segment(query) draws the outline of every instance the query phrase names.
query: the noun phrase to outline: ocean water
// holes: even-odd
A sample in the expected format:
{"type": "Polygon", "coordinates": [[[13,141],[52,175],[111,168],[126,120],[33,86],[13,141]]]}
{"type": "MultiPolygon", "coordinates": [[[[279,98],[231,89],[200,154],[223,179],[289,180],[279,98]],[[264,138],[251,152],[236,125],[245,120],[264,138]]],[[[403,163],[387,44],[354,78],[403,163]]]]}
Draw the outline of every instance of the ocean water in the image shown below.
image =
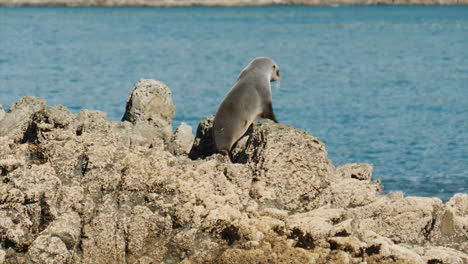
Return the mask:
{"type": "Polygon", "coordinates": [[[106,111],[109,120],[121,120],[127,97],[134,84],[141,78],[159,79],[171,88],[176,108],[174,127],[184,121],[195,129],[201,119],[216,112],[217,106],[234,83],[239,72],[255,57],[266,56],[273,58],[279,64],[283,78],[279,89],[273,89],[273,105],[279,121],[305,130],[324,141],[330,158],[336,166],[352,162],[374,163],[374,179],[382,179],[385,191],[402,191],[407,195],[436,196],[446,200],[458,192],[468,192],[468,7],[455,6],[283,7],[201,8],[0,8],[0,103],[6,108],[25,94],[46,98],[49,105],[62,104],[77,112],[84,108],[106,111]]]}

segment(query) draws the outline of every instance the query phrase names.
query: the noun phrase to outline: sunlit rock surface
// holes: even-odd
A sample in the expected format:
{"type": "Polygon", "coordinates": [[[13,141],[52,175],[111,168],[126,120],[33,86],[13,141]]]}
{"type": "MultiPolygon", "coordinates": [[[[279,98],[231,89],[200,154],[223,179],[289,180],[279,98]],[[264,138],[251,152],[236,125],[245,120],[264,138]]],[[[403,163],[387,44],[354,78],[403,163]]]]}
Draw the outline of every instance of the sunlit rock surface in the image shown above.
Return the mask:
{"type": "Polygon", "coordinates": [[[439,198],[405,197],[400,193],[380,194],[382,187],[378,181],[372,181],[372,166],[368,164],[349,164],[336,168],[327,157],[325,146],[319,139],[291,126],[265,121],[258,123],[233,147],[233,162],[219,154],[214,154],[211,136],[212,117],[202,120],[194,140],[189,126],[182,124],[173,134],[171,123],[175,108],[172,103],[170,90],[159,81],[141,80],[132,91],[123,123],[108,121],[104,112],[86,110],[75,115],[61,105],[49,107],[43,99],[26,96],[11,106],[8,113],[0,112],[0,262],[9,263],[363,263],[468,263],[468,194],[456,194],[445,205],[439,198]]]}

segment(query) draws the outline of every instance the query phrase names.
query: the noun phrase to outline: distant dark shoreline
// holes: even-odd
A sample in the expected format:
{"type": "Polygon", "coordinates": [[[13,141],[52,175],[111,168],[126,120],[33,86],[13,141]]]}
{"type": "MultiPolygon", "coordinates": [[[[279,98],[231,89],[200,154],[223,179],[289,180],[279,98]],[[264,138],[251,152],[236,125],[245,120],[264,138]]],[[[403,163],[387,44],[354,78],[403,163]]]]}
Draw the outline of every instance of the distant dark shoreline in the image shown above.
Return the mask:
{"type": "Polygon", "coordinates": [[[212,6],[222,6],[226,7],[245,6],[283,6],[294,5],[313,6],[356,5],[360,6],[381,5],[468,5],[468,0],[0,0],[0,6],[7,6],[16,7],[21,6],[70,7],[180,7],[199,6],[203,7],[212,6]]]}

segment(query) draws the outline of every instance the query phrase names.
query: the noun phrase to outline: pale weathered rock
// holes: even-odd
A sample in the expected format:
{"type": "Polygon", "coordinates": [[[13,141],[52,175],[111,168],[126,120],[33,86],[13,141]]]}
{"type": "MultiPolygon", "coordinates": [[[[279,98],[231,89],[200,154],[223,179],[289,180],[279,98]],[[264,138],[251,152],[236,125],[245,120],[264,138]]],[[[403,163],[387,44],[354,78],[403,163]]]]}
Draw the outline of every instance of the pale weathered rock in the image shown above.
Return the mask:
{"type": "Polygon", "coordinates": [[[358,236],[362,242],[366,244],[362,251],[364,255],[364,260],[371,263],[388,263],[389,259],[394,261],[389,263],[408,263],[422,264],[424,263],[422,257],[413,251],[403,246],[398,245],[394,243],[391,239],[384,237],[362,226],[358,231],[358,236]]]}
{"type": "MultiPolygon", "coordinates": [[[[254,173],[254,192],[257,198],[262,200],[262,203],[266,205],[270,204],[277,208],[302,211],[318,207],[314,198],[335,179],[334,168],[326,156],[325,146],[316,138],[309,135],[304,131],[295,129],[287,125],[279,124],[266,120],[259,123],[254,123],[252,130],[247,132],[243,139],[234,145],[232,157],[234,162],[248,165],[254,173]]],[[[197,131],[197,135],[191,153],[192,158],[205,157],[214,154],[215,150],[211,134],[212,119],[211,117],[202,121],[197,131]]]]}
{"type": "Polygon", "coordinates": [[[144,262],[144,259],[149,257],[153,262],[161,262],[168,251],[166,245],[171,237],[172,225],[170,219],[166,218],[154,213],[146,207],[137,206],[132,209],[132,217],[127,225],[128,234],[127,243],[128,254],[127,256],[130,262],[144,262]]]}
{"type": "Polygon", "coordinates": [[[14,140],[8,137],[0,137],[0,173],[5,174],[14,170],[22,165],[26,161],[27,146],[23,145],[18,145],[20,146],[14,144],[14,140]]]}
{"type": "Polygon", "coordinates": [[[3,178],[3,183],[0,188],[1,212],[0,231],[2,239],[10,244],[10,248],[21,252],[28,248],[31,244],[36,236],[53,220],[59,215],[56,209],[58,198],[58,192],[61,186],[60,182],[52,168],[49,164],[37,165],[32,163],[25,167],[22,163],[17,169],[7,173],[3,178]]]}
{"type": "Polygon", "coordinates": [[[443,211],[436,220],[430,238],[436,245],[448,245],[463,252],[468,252],[468,195],[459,193],[453,196],[447,203],[443,211]]]}
{"type": "Polygon", "coordinates": [[[41,235],[33,242],[27,253],[27,263],[48,264],[54,264],[69,263],[71,259],[71,252],[67,250],[66,244],[58,237],[53,236],[49,235],[41,235]]]}
{"type": "Polygon", "coordinates": [[[421,255],[425,263],[437,263],[458,264],[463,264],[468,263],[468,254],[449,248],[445,247],[420,247],[418,248],[414,248],[414,251],[420,255],[421,255]]]}
{"type": "Polygon", "coordinates": [[[46,107],[46,102],[44,99],[31,96],[25,96],[16,102],[10,107],[9,112],[4,118],[0,120],[0,136],[8,136],[16,142],[25,141],[28,135],[26,131],[33,118],[34,114],[42,110],[46,107]]]}
{"type": "Polygon", "coordinates": [[[366,248],[367,248],[367,244],[361,241],[357,238],[353,236],[351,237],[343,236],[336,236],[338,237],[333,237],[327,241],[331,244],[330,245],[333,250],[339,249],[350,253],[351,255],[355,256],[362,255],[366,248]]]}
{"type": "Polygon", "coordinates": [[[172,147],[171,152],[172,152],[177,155],[188,155],[191,149],[195,138],[192,133],[192,127],[183,122],[182,122],[176,130],[173,136],[172,141],[172,147]]]}
{"type": "Polygon", "coordinates": [[[270,189],[275,193],[275,198],[267,202],[277,208],[298,211],[307,211],[317,207],[314,200],[322,190],[329,186],[330,182],[335,181],[335,169],[328,159],[324,144],[316,138],[309,135],[304,130],[299,130],[283,124],[277,124],[266,120],[253,125],[253,130],[241,150],[235,150],[234,160],[241,163],[246,163],[252,170],[256,181],[265,182],[266,189],[270,189]]]}
{"type": "Polygon", "coordinates": [[[76,212],[70,211],[72,212],[65,213],[60,216],[49,225],[40,235],[48,235],[60,238],[65,245],[66,245],[67,249],[74,249],[78,243],[80,238],[81,230],[81,220],[79,216],[76,212]]]}
{"type": "Polygon", "coordinates": [[[54,125],[55,128],[64,128],[68,126],[72,121],[73,117],[73,115],[70,110],[68,110],[65,106],[61,105],[57,105],[55,106],[46,108],[45,111],[44,116],[47,116],[47,122],[54,125]]]}
{"type": "Polygon", "coordinates": [[[332,231],[334,222],[338,222],[342,217],[343,211],[336,209],[318,209],[305,213],[296,214],[288,217],[285,222],[286,222],[287,229],[291,230],[291,232],[300,232],[304,234],[310,235],[314,240],[321,239],[331,236],[331,231],[332,231]]]}
{"type": "Polygon", "coordinates": [[[117,205],[115,200],[110,196],[108,195],[103,198],[103,203],[90,223],[84,225],[83,230],[82,248],[83,256],[82,256],[84,263],[121,263],[125,262],[125,250],[126,246],[125,239],[125,226],[118,221],[123,217],[124,212],[117,210],[117,205]]]}
{"type": "Polygon", "coordinates": [[[371,182],[372,166],[367,164],[349,164],[336,169],[328,159],[323,143],[301,130],[267,121],[255,123],[250,131],[234,146],[232,160],[216,153],[211,136],[212,117],[201,122],[189,155],[194,161],[185,156],[192,141],[191,130],[183,124],[173,136],[170,126],[173,110],[168,88],[156,81],[144,80],[134,89],[135,103],[128,108],[130,122],[109,122],[103,112],[84,110],[75,115],[63,106],[46,107],[43,99],[26,97],[18,101],[0,122],[8,126],[0,138],[0,262],[11,263],[337,263],[466,263],[467,239],[467,194],[458,194],[445,204],[434,198],[406,197],[397,193],[382,196],[380,182],[371,182]]]}
{"type": "Polygon", "coordinates": [[[175,111],[175,107],[172,102],[171,93],[170,89],[160,81],[143,79],[137,83],[128,99],[126,107],[126,111],[121,121],[128,121],[134,124],[148,124],[156,129],[152,130],[148,127],[139,129],[146,130],[150,129],[153,134],[152,137],[163,137],[166,141],[172,134],[172,119],[175,111]]]}
{"type": "Polygon", "coordinates": [[[142,79],[137,83],[130,96],[127,102],[126,111],[124,115],[123,120],[135,123],[140,121],[147,122],[156,122],[160,119],[170,124],[172,123],[172,118],[175,111],[175,106],[172,104],[171,93],[170,89],[165,85],[159,81],[146,79],[142,79]]]}
{"type": "Polygon", "coordinates": [[[333,182],[318,195],[314,200],[314,204],[318,204],[320,206],[328,205],[335,208],[353,208],[363,206],[371,203],[377,200],[380,196],[381,189],[380,182],[374,182],[370,183],[351,178],[337,179],[333,182]]]}
{"type": "Polygon", "coordinates": [[[355,219],[360,219],[359,225],[368,230],[371,230],[382,236],[386,237],[397,243],[422,244],[428,240],[434,224],[438,215],[442,212],[443,207],[442,200],[435,198],[388,196],[381,197],[374,202],[364,206],[347,210],[347,217],[355,219]]]}
{"type": "Polygon", "coordinates": [[[361,163],[350,163],[336,168],[336,172],[339,177],[344,178],[351,178],[361,180],[370,180],[372,175],[373,168],[373,164],[361,163]]]}

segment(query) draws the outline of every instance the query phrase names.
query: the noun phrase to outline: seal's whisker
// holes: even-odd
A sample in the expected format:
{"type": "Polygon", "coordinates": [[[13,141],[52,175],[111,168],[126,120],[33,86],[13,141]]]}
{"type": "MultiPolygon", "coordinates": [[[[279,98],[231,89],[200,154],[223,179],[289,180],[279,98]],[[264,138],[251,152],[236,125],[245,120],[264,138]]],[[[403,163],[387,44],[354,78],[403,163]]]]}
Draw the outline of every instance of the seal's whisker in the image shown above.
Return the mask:
{"type": "Polygon", "coordinates": [[[280,81],[278,80],[277,82],[276,80],[275,89],[279,90],[280,88],[280,81]]]}

